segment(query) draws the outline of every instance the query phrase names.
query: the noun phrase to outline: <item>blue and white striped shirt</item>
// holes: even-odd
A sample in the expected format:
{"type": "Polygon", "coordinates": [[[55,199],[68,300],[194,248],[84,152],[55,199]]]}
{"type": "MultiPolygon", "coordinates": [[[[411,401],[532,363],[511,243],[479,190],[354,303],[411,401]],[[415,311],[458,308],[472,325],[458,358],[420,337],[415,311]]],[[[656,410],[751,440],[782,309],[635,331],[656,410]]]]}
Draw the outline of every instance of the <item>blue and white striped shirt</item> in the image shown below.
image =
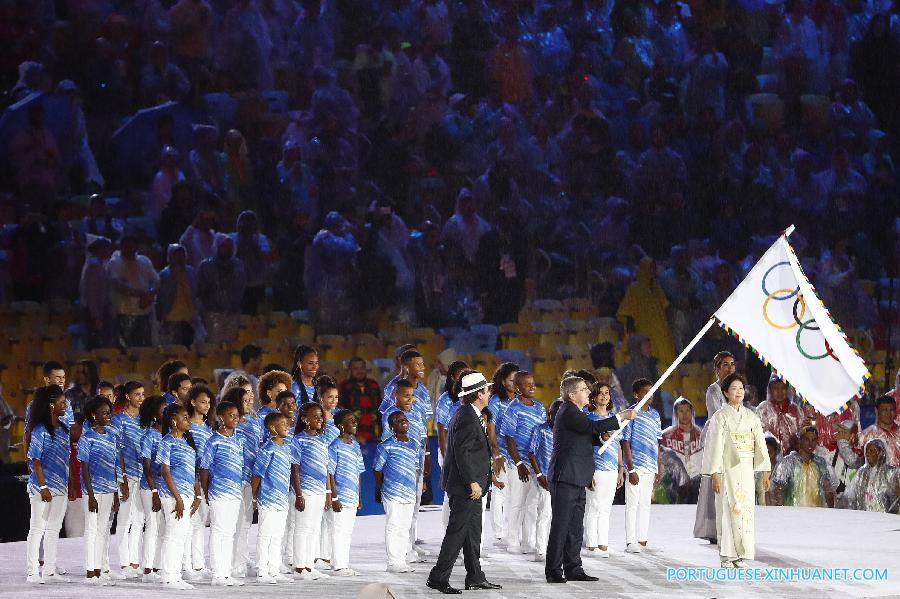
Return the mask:
{"type": "MultiPolygon", "coordinates": [[[[300,383],[296,380],[294,380],[291,385],[291,391],[293,392],[298,404],[306,403],[303,400],[303,394],[300,389],[300,383]]],[[[307,393],[308,401],[311,402],[315,396],[315,386],[303,384],[303,386],[307,393]]]]}
{"type": "Polygon", "coordinates": [[[448,392],[443,392],[439,398],[437,404],[436,423],[449,429],[449,424],[452,418],[458,410],[462,402],[460,401],[453,402],[448,392]]]}
{"type": "Polygon", "coordinates": [[[199,461],[202,457],[205,451],[206,446],[213,434],[213,430],[205,423],[190,423],[190,431],[196,447],[197,458],[199,467],[199,461]]]}
{"type": "Polygon", "coordinates": [[[258,422],[255,418],[249,417],[239,423],[235,433],[240,439],[244,454],[242,474],[242,480],[249,483],[255,457],[260,448],[261,442],[260,431],[258,422]]]}
{"type": "MultiPolygon", "coordinates": [[[[40,460],[44,475],[45,483],[52,495],[66,495],[68,491],[68,485],[70,458],[70,434],[68,426],[61,422],[51,433],[44,424],[38,424],[32,432],[27,458],[40,460]]],[[[27,489],[29,495],[38,494],[40,485],[32,468],[29,478],[27,489]]]]}
{"type": "MultiPolygon", "coordinates": [[[[156,463],[169,466],[171,477],[182,500],[188,504],[192,503],[195,489],[197,459],[195,450],[188,443],[184,437],[177,438],[168,433],[160,442],[156,456],[156,463]]],[[[174,494],[164,480],[158,480],[159,493],[161,497],[174,498],[174,494]]]]}
{"type": "Polygon", "coordinates": [[[507,462],[511,461],[505,437],[500,433],[501,429],[502,419],[511,401],[512,400],[501,400],[498,395],[493,394],[490,399],[487,407],[492,416],[492,423],[494,424],[495,434],[500,454],[505,458],[507,462]]]}
{"type": "Polygon", "coordinates": [[[209,439],[201,456],[199,467],[209,471],[208,493],[209,499],[242,499],[242,480],[244,455],[242,439],[236,432],[229,437],[216,432],[209,439]]]}
{"type": "Polygon", "coordinates": [[[379,406],[379,412],[383,414],[386,410],[395,405],[393,396],[393,392],[397,382],[401,378],[399,374],[393,377],[385,386],[381,403],[379,406]]]}
{"type": "Polygon", "coordinates": [[[529,447],[529,452],[534,454],[541,472],[545,474],[549,471],[553,448],[553,428],[546,422],[534,428],[531,441],[529,447]]]}
{"type": "Polygon", "coordinates": [[[407,441],[401,441],[393,435],[378,445],[373,467],[374,471],[383,472],[382,500],[403,503],[414,503],[416,498],[418,471],[423,459],[423,450],[420,442],[410,437],[407,441]]]}
{"type": "Polygon", "coordinates": [[[359,485],[359,477],[365,470],[364,462],[360,446],[356,439],[351,439],[350,443],[345,443],[339,437],[331,443],[329,449],[329,472],[334,477],[335,494],[346,508],[354,509],[358,503],[360,490],[359,485]]]}
{"type": "MultiPolygon", "coordinates": [[[[632,465],[635,470],[645,472],[657,472],[658,447],[659,441],[662,437],[661,421],[659,413],[652,407],[646,411],[638,410],[636,417],[627,424],[621,434],[622,440],[630,442],[632,457],[632,465]]],[[[633,405],[628,409],[634,409],[633,405]]]]}
{"type": "MultiPolygon", "coordinates": [[[[146,459],[150,460],[150,469],[158,488],[159,486],[164,484],[160,477],[160,470],[159,466],[156,462],[156,456],[159,444],[162,438],[161,432],[152,427],[149,427],[143,431],[140,444],[140,457],[142,461],[146,459]]],[[[149,490],[150,488],[142,467],[140,488],[144,490],[149,490]]]]}
{"type": "Polygon", "coordinates": [[[427,430],[413,407],[408,411],[402,411],[395,405],[384,412],[382,420],[382,440],[386,440],[394,435],[389,426],[389,417],[394,413],[400,411],[406,415],[409,422],[408,437],[421,443],[424,444],[427,439],[427,430]]]}
{"type": "MultiPolygon", "coordinates": [[[[78,460],[89,464],[93,494],[113,493],[118,491],[119,473],[120,469],[119,460],[119,438],[114,429],[107,427],[104,433],[100,433],[86,425],[77,444],[77,454],[78,460]]],[[[87,489],[82,477],[82,493],[87,493],[87,489]]]]}
{"type": "Polygon", "coordinates": [[[546,421],[546,411],[542,403],[534,400],[531,406],[527,406],[517,398],[509,403],[503,415],[503,420],[499,434],[505,437],[509,435],[515,442],[520,457],[527,465],[527,456],[532,434],[535,428],[546,421]]]}
{"type": "MultiPolygon", "coordinates": [[[[601,446],[594,446],[593,451],[595,470],[600,471],[617,471],[619,466],[618,457],[618,453],[622,436],[618,435],[615,439],[601,455],[600,450],[601,446]]],[[[589,410],[585,409],[586,416],[593,421],[598,421],[606,418],[595,413],[589,410]]]]}
{"type": "Polygon", "coordinates": [[[328,447],[323,434],[311,435],[305,430],[296,434],[291,445],[290,463],[300,465],[300,482],[302,492],[306,494],[325,494],[328,465],[328,447]]]}
{"type": "Polygon", "coordinates": [[[257,493],[257,507],[285,512],[289,507],[288,492],[290,487],[291,469],[291,448],[286,444],[277,445],[271,438],[257,453],[252,472],[254,476],[260,476],[260,482],[257,493]]]}
{"type": "Polygon", "coordinates": [[[112,416],[112,424],[117,430],[120,436],[121,449],[125,464],[125,475],[132,480],[137,480],[143,475],[143,470],[140,455],[140,443],[143,432],[139,424],[139,415],[132,416],[123,411],[112,416]]]}
{"type": "Polygon", "coordinates": [[[340,436],[340,432],[338,428],[335,424],[333,419],[326,419],[324,423],[324,428],[320,434],[323,435],[326,445],[326,446],[330,446],[332,442],[340,436]]]}

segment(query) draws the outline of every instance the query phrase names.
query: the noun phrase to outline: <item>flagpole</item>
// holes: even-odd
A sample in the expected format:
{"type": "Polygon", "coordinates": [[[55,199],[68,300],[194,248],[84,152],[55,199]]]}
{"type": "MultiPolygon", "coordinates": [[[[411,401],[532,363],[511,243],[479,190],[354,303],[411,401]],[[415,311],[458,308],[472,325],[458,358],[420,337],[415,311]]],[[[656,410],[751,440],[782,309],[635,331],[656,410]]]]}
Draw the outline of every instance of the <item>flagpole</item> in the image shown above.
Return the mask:
{"type": "MultiPolygon", "coordinates": [[[[715,317],[711,317],[701,330],[697,333],[690,343],[686,346],[675,360],[655,383],[640,402],[635,406],[634,410],[640,410],[645,403],[652,400],[654,393],[658,390],[665,380],[669,377],[706,333],[716,322],[715,317]]],[[[618,435],[624,427],[623,426],[618,429],[613,431],[611,437],[603,443],[600,452],[602,454],[618,435]]]]}

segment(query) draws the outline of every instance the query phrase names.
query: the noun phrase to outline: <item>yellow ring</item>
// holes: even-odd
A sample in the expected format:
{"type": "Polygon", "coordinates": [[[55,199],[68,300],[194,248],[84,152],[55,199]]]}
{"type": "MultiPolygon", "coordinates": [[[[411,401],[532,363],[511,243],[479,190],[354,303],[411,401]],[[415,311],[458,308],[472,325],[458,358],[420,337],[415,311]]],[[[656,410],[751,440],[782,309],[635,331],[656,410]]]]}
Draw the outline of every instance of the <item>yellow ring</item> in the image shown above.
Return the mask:
{"type": "MultiPolygon", "coordinates": [[[[791,322],[789,325],[780,325],[775,323],[768,317],[767,310],[768,305],[775,295],[787,293],[792,293],[793,290],[789,289],[778,289],[769,294],[763,304],[762,310],[763,316],[767,323],[774,328],[781,330],[789,330],[798,326],[796,321],[791,322]]],[[[805,315],[805,303],[801,294],[798,298],[801,305],[801,310],[799,318],[802,320],[805,315]]]]}

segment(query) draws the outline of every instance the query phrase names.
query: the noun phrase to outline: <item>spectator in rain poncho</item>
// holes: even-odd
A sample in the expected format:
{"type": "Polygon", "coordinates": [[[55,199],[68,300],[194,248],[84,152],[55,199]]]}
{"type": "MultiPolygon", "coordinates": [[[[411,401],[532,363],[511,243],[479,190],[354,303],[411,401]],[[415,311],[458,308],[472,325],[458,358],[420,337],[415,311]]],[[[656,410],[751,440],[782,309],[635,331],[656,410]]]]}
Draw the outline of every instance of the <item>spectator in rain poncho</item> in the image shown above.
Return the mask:
{"type": "MultiPolygon", "coordinates": [[[[617,318],[622,321],[632,321],[634,333],[647,336],[652,341],[654,352],[660,363],[667,366],[673,362],[675,357],[674,344],[666,312],[669,303],[662,288],[656,277],[656,262],[646,257],[641,260],[636,280],[629,285],[617,312],[617,318]]],[[[627,385],[635,379],[620,375],[620,379],[627,385]]],[[[634,356],[632,344],[629,342],[629,353],[634,356]]],[[[654,376],[649,379],[655,380],[654,376]]]]}
{"type": "Polygon", "coordinates": [[[193,342],[195,334],[194,325],[197,317],[196,286],[196,270],[187,263],[187,255],[184,247],[177,244],[170,244],[167,250],[167,258],[168,266],[159,273],[160,286],[156,301],[156,315],[159,322],[159,335],[161,344],[179,344],[190,346],[193,342]]]}
{"type": "Polygon", "coordinates": [[[259,303],[264,299],[268,268],[270,245],[268,238],[263,234],[259,232],[259,219],[253,211],[245,210],[237,217],[236,232],[229,235],[235,242],[236,256],[242,261],[247,276],[246,285],[241,303],[241,314],[256,315],[259,303]]]}
{"type": "Polygon", "coordinates": [[[881,512],[897,513],[900,500],[900,469],[887,463],[887,454],[884,442],[879,439],[873,439],[865,444],[865,462],[858,470],[856,476],[847,490],[845,498],[850,509],[881,512]]]}
{"type": "Polygon", "coordinates": [[[309,253],[304,280],[313,319],[318,330],[337,331],[347,329],[355,319],[356,311],[354,290],[355,278],[355,269],[354,260],[359,247],[353,236],[349,231],[347,222],[337,211],[332,211],[326,216],[323,229],[319,231],[313,240],[309,253]]]}

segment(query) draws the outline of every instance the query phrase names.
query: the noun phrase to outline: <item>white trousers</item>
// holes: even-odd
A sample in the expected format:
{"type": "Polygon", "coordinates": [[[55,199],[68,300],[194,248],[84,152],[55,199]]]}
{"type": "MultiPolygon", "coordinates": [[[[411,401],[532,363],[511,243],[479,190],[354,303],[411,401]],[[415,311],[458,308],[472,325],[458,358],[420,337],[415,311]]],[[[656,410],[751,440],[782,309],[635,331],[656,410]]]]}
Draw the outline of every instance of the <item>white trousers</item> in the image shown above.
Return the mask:
{"type": "Polygon", "coordinates": [[[110,515],[115,493],[94,494],[98,507],[97,512],[89,512],[89,500],[85,497],[85,533],[84,537],[85,559],[85,569],[89,571],[102,569],[104,565],[104,554],[108,555],[110,530],[109,525],[110,515]]]}
{"type": "Polygon", "coordinates": [[[417,474],[416,497],[409,529],[409,546],[408,550],[411,551],[418,537],[417,534],[417,527],[418,515],[421,503],[421,499],[424,487],[424,478],[423,471],[421,468],[417,474]]]}
{"type": "MultiPolygon", "coordinates": [[[[323,511],[320,529],[320,543],[317,557],[326,560],[332,560],[333,556],[333,519],[331,509],[327,512],[323,511]]],[[[330,500],[331,494],[326,497],[330,500]]]]}
{"type": "Polygon", "coordinates": [[[211,524],[210,533],[210,564],[215,578],[225,578],[231,576],[232,562],[234,546],[234,540],[241,508],[241,499],[211,499],[209,505],[209,511],[211,524]]]}
{"type": "Polygon", "coordinates": [[[546,555],[547,548],[552,517],[551,498],[550,492],[536,484],[537,489],[536,493],[537,497],[536,522],[535,535],[535,552],[540,555],[546,555]]]}
{"type": "Polygon", "coordinates": [[[409,531],[412,524],[415,503],[401,503],[394,501],[383,501],[386,516],[385,525],[385,544],[388,566],[403,566],[407,564],[407,552],[412,549],[409,540],[409,531]]]}
{"type": "Polygon", "coordinates": [[[648,535],[651,501],[655,478],[655,473],[649,472],[638,472],[639,478],[638,486],[626,481],[625,486],[626,514],[625,512],[626,536],[626,543],[630,544],[637,541],[644,542],[648,540],[648,535]]]}
{"type": "Polygon", "coordinates": [[[618,476],[618,471],[614,470],[606,471],[595,470],[593,477],[594,490],[587,489],[584,523],[584,535],[586,546],[590,547],[609,546],[609,521],[611,510],[615,495],[618,476]]]}
{"type": "Polygon", "coordinates": [[[326,513],[327,517],[331,522],[332,540],[333,538],[331,562],[333,570],[343,569],[349,567],[350,550],[353,531],[357,514],[355,502],[353,505],[342,505],[342,511],[338,512],[330,511],[326,513]]]}
{"type": "Polygon", "coordinates": [[[191,521],[189,514],[191,505],[185,501],[182,517],[178,519],[173,511],[177,501],[173,498],[163,497],[161,501],[165,520],[165,531],[162,554],[162,572],[163,582],[172,582],[180,580],[183,564],[184,544],[190,533],[191,521]]]}
{"type": "Polygon", "coordinates": [[[141,504],[145,527],[144,534],[142,565],[145,569],[159,570],[162,566],[162,549],[165,530],[165,518],[162,511],[152,512],[152,503],[153,493],[149,489],[140,491],[141,504]]]}
{"type": "Polygon", "coordinates": [[[538,496],[535,473],[529,468],[529,480],[525,482],[521,481],[515,469],[510,469],[508,485],[510,492],[507,498],[507,503],[504,507],[508,515],[507,520],[507,533],[506,537],[509,547],[521,547],[524,553],[534,549],[535,543],[538,496]]]}
{"type": "Polygon", "coordinates": [[[185,570],[193,569],[199,570],[205,567],[206,563],[206,526],[209,516],[209,507],[205,500],[201,500],[199,508],[191,517],[191,530],[185,545],[184,564],[185,570]]]}
{"type": "Polygon", "coordinates": [[[282,559],[281,555],[282,537],[284,533],[286,524],[285,510],[279,510],[263,507],[258,509],[258,519],[257,556],[258,576],[275,576],[279,574],[282,559]]]}
{"type": "Polygon", "coordinates": [[[312,569],[320,548],[321,523],[325,504],[325,494],[316,494],[304,493],[305,506],[303,511],[299,511],[293,508],[294,524],[294,535],[293,542],[294,546],[293,561],[294,567],[312,569]]]}
{"type": "Polygon", "coordinates": [[[43,502],[39,493],[29,496],[31,512],[27,541],[26,566],[28,575],[39,575],[40,548],[43,541],[44,564],[45,570],[50,573],[55,572],[58,541],[63,520],[66,513],[67,495],[53,495],[50,502],[43,502]]]}
{"type": "Polygon", "coordinates": [[[282,539],[281,555],[283,564],[292,567],[293,563],[294,547],[293,541],[295,526],[295,519],[294,517],[296,496],[293,490],[289,490],[289,501],[287,509],[284,514],[285,520],[285,527],[282,539]]]}
{"type": "Polygon", "coordinates": [[[238,516],[236,532],[234,539],[234,545],[232,563],[232,569],[242,570],[249,564],[250,560],[248,545],[248,536],[253,517],[253,511],[252,490],[249,482],[244,482],[242,488],[242,497],[240,509],[238,516]]]}
{"type": "Polygon", "coordinates": [[[85,500],[82,496],[72,501],[68,501],[63,522],[66,538],[84,537],[84,517],[85,511],[82,504],[85,500]]]}
{"type": "Polygon", "coordinates": [[[491,499],[490,514],[493,530],[493,534],[496,539],[502,539],[506,537],[506,518],[504,513],[506,501],[508,497],[509,481],[508,483],[509,474],[508,465],[505,469],[500,471],[496,479],[506,486],[502,489],[492,486],[491,493],[491,499]]]}
{"type": "Polygon", "coordinates": [[[127,479],[129,498],[126,502],[121,500],[117,518],[116,534],[118,542],[118,553],[121,567],[140,563],[140,542],[143,535],[143,527],[144,521],[142,500],[140,495],[139,480],[127,479]]]}

